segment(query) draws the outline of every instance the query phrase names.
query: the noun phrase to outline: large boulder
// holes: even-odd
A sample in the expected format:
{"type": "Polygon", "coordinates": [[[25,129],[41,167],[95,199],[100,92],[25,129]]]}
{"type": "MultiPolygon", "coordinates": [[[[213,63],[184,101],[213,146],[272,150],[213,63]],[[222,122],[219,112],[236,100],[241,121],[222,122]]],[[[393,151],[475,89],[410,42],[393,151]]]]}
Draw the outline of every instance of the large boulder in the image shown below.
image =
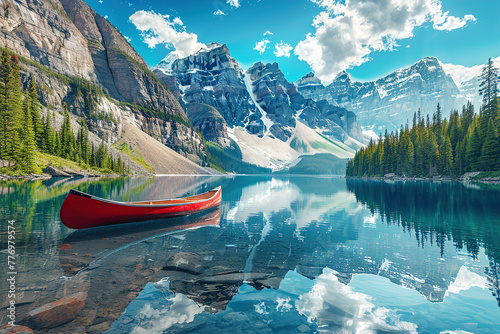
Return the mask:
{"type": "Polygon", "coordinates": [[[87,293],[83,292],[79,292],[62,299],[41,306],[29,312],[26,320],[25,321],[29,327],[37,330],[42,329],[50,329],[62,325],[71,321],[76,318],[85,305],[85,301],[87,297],[87,293]]]}

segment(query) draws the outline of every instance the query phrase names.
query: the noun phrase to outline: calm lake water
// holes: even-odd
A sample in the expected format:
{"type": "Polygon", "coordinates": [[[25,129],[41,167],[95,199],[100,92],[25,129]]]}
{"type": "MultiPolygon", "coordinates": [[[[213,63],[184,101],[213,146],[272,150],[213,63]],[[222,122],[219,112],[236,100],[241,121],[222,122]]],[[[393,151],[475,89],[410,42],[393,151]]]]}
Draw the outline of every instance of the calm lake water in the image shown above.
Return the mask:
{"type": "MultiPolygon", "coordinates": [[[[219,177],[158,176],[153,178],[128,178],[92,180],[55,179],[35,182],[19,181],[0,182],[0,203],[2,260],[0,270],[7,274],[7,223],[13,219],[16,230],[16,323],[28,323],[27,313],[37,307],[82,291],[86,293],[85,306],[74,320],[58,327],[41,331],[52,333],[283,333],[500,333],[500,186],[453,183],[365,181],[330,177],[249,176],[219,177]],[[220,209],[190,217],[77,231],[64,227],[59,220],[59,209],[68,191],[73,188],[102,197],[123,201],[168,198],[201,192],[222,185],[223,197],[220,209]]],[[[8,281],[0,281],[1,325],[6,325],[8,281]]]]}

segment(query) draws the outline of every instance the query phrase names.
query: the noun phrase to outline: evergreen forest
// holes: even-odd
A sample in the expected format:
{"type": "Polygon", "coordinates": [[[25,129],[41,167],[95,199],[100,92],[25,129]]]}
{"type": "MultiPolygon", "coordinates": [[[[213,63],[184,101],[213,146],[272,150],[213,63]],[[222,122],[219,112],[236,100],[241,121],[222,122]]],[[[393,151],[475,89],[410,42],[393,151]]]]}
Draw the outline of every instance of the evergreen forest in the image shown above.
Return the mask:
{"type": "Polygon", "coordinates": [[[32,77],[27,91],[21,90],[20,63],[18,57],[4,48],[1,55],[0,67],[0,158],[5,166],[20,173],[41,173],[41,169],[36,163],[37,152],[41,152],[71,160],[80,164],[83,168],[96,167],[118,173],[126,173],[126,166],[120,157],[113,159],[103,142],[97,147],[90,141],[88,128],[83,118],[80,121],[80,128],[76,134],[72,131],[69,112],[63,107],[64,120],[60,129],[56,130],[55,123],[55,111],[47,110],[46,116],[42,117],[42,106],[39,100],[35,83],[32,77]]]}
{"type": "Polygon", "coordinates": [[[498,98],[498,69],[493,67],[491,58],[483,70],[480,80],[479,91],[483,98],[483,105],[477,114],[472,104],[465,105],[460,112],[456,110],[451,111],[449,117],[444,118],[439,103],[431,119],[428,114],[424,119],[419,109],[414,115],[411,130],[407,124],[396,133],[386,133],[377,141],[371,141],[368,146],[361,149],[357,152],[354,158],[347,163],[346,176],[365,176],[370,177],[391,174],[403,177],[427,177],[440,176],[459,177],[465,173],[478,171],[493,172],[500,170],[500,98],[498,98]]]}

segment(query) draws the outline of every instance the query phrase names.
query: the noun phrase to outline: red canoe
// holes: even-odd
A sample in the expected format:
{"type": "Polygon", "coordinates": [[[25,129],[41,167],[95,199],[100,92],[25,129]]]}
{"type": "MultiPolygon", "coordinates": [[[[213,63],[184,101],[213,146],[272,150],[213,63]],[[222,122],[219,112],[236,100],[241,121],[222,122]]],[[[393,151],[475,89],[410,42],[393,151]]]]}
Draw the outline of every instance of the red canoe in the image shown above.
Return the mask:
{"type": "Polygon", "coordinates": [[[121,202],[109,200],[97,197],[72,189],[71,189],[60,210],[60,218],[64,225],[70,228],[78,229],[130,222],[142,221],[186,215],[210,209],[219,205],[221,201],[221,187],[218,187],[208,192],[198,195],[175,199],[145,201],[133,202],[121,202]]]}

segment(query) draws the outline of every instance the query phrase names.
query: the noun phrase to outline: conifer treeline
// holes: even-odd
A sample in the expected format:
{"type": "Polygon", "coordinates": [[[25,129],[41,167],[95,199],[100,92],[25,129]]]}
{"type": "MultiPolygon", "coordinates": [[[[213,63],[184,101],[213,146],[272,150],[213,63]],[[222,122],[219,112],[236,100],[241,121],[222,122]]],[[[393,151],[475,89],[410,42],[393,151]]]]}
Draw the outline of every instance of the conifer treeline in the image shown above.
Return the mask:
{"type": "Polygon", "coordinates": [[[420,110],[414,114],[413,125],[410,131],[408,124],[398,133],[387,133],[377,142],[371,141],[368,146],[358,151],[353,159],[348,162],[346,176],[382,176],[389,173],[409,177],[413,176],[428,177],[436,175],[459,176],[466,172],[477,171],[495,171],[500,169],[500,100],[496,98],[482,108],[479,114],[475,114],[473,105],[469,103],[463,107],[461,113],[456,110],[450,113],[449,119],[443,119],[439,103],[432,119],[421,117],[420,110]]]}
{"type": "Polygon", "coordinates": [[[75,137],[72,130],[68,111],[64,109],[64,121],[60,131],[55,130],[54,123],[55,115],[48,111],[46,117],[42,118],[40,114],[41,107],[34,82],[31,81],[27,92],[21,91],[20,68],[18,57],[10,54],[4,47],[0,61],[1,65],[0,78],[0,159],[7,160],[9,165],[20,171],[28,173],[33,172],[37,173],[41,172],[35,161],[35,150],[65,158],[77,162],[84,168],[93,167],[106,168],[118,173],[126,172],[126,166],[120,157],[116,160],[112,158],[103,142],[97,148],[88,139],[88,127],[82,118],[80,129],[75,137]]]}

